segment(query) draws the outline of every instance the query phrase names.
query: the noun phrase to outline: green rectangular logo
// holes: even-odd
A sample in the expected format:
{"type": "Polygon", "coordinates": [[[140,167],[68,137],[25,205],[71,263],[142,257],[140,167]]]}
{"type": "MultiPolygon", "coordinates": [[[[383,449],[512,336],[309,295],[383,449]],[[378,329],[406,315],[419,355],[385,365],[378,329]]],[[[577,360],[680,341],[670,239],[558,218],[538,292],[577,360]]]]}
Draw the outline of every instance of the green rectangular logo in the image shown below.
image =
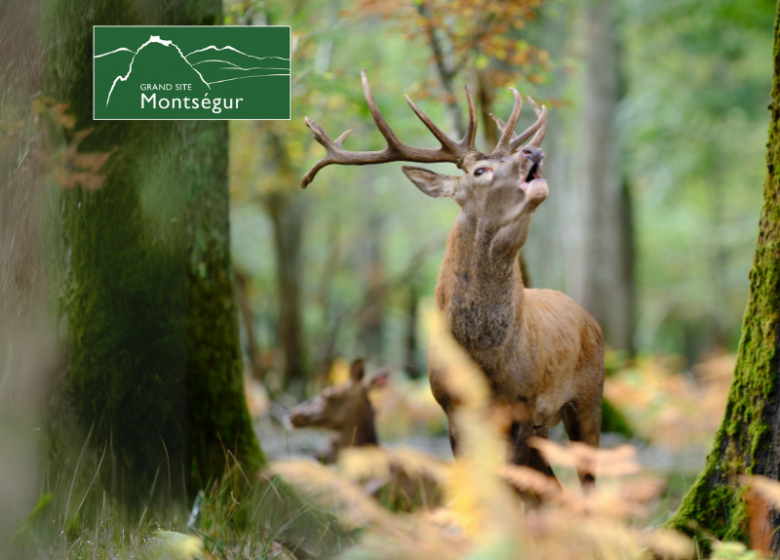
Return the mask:
{"type": "Polygon", "coordinates": [[[98,120],[289,120],[291,116],[291,93],[290,26],[94,26],[93,31],[93,119],[98,120]]]}

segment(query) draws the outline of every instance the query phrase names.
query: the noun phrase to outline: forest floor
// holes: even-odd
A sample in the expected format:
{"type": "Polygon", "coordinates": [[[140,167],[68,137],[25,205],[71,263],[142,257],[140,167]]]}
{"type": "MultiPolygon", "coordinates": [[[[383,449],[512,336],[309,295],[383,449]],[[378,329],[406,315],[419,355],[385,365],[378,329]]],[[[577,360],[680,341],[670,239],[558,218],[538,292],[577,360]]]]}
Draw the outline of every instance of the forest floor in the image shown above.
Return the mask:
{"type": "MultiPolygon", "coordinates": [[[[683,371],[671,358],[642,359],[610,369],[604,394],[636,433],[632,436],[604,433],[597,454],[568,445],[561,426],[551,432],[551,443],[539,448],[553,466],[562,487],[553,487],[545,478],[503,465],[503,445],[495,426],[485,421],[484,402],[465,403],[458,414],[469,415],[463,455],[456,464],[452,459],[445,419],[425,379],[413,381],[396,372],[387,384],[370,393],[383,452],[361,451],[332,467],[321,467],[312,456],[329,442],[330,433],[309,429],[291,430],[284,418],[296,401],[285,394],[273,403],[259,384],[247,382],[246,397],[259,439],[271,462],[268,472],[248,476],[237,465],[200,495],[191,510],[179,505],[163,514],[143,514],[130,522],[120,509],[104,502],[95,521],[77,519],[31,558],[199,558],[204,559],[291,558],[289,535],[308,531],[308,547],[322,548],[321,539],[330,534],[330,550],[347,550],[350,559],[410,558],[420,560],[478,558],[526,559],[591,558],[595,549],[605,558],[640,558],[648,548],[659,558],[690,558],[694,546],[698,557],[747,560],[759,558],[738,543],[694,542],[662,528],[700,471],[723,413],[735,357],[724,354],[683,371]],[[391,492],[380,494],[380,503],[363,491],[378,473],[392,471],[392,464],[435,480],[443,507],[419,509],[411,513],[398,508],[391,492]],[[598,481],[595,493],[583,497],[573,466],[583,458],[596,462],[598,481]],[[542,508],[530,508],[506,487],[505,482],[544,500],[542,508]],[[306,500],[290,514],[279,514],[294,494],[306,500]],[[346,533],[333,533],[331,523],[320,516],[332,514],[346,533]]],[[[331,375],[333,383],[345,380],[347,364],[343,363],[331,375]]],[[[464,367],[462,383],[473,383],[475,375],[464,367]]]]}
{"type": "MultiPolygon", "coordinates": [[[[602,433],[601,449],[611,449],[627,444],[636,448],[636,459],[643,471],[665,481],[664,487],[650,514],[655,524],[661,523],[676,510],[682,497],[702,468],[724,410],[736,355],[721,355],[704,361],[686,370],[677,367],[678,360],[668,357],[642,358],[613,369],[605,382],[605,395],[625,417],[635,434],[631,438],[615,433],[602,433]]],[[[371,399],[375,409],[378,435],[382,446],[390,450],[410,448],[442,461],[452,461],[452,455],[446,431],[446,419],[431,395],[427,379],[413,381],[398,373],[392,376],[388,386],[372,390],[371,399]]],[[[331,436],[326,430],[292,429],[285,419],[286,411],[296,403],[291,397],[280,399],[285,403],[268,401],[261,387],[251,383],[247,387],[247,396],[258,436],[269,459],[274,462],[313,458],[316,452],[326,447],[331,436]]],[[[550,439],[563,444],[568,440],[560,424],[551,431],[550,439]]],[[[337,380],[344,375],[337,371],[331,377],[337,380]]]]}

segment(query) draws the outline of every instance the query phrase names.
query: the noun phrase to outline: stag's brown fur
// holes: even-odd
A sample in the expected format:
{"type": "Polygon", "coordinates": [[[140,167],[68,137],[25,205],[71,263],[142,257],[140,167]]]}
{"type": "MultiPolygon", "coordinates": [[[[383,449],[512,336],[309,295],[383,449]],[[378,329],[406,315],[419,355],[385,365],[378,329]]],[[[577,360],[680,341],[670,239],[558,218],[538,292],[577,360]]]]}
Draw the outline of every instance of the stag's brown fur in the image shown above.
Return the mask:
{"type": "MultiPolygon", "coordinates": [[[[549,474],[549,469],[534,450],[525,445],[530,435],[543,436],[563,418],[567,432],[572,440],[599,446],[603,373],[603,346],[601,330],[595,320],[570,298],[557,291],[524,288],[517,254],[499,259],[489,259],[488,239],[478,240],[477,221],[466,213],[460,216],[449,237],[444,261],[436,288],[436,301],[454,337],[483,370],[491,386],[494,402],[511,410],[513,427],[510,435],[514,448],[513,463],[530,465],[549,474]]],[[[449,418],[454,408],[433,355],[429,357],[429,374],[433,394],[449,418]]],[[[457,436],[450,421],[453,452],[457,449],[457,436]]],[[[582,473],[583,479],[589,479],[589,473],[582,473]]]]}
{"type": "MultiPolygon", "coordinates": [[[[532,466],[548,474],[553,473],[537,451],[527,445],[527,439],[534,435],[546,437],[548,430],[562,419],[571,440],[599,446],[603,373],[603,342],[600,328],[594,319],[570,298],[559,292],[524,288],[517,255],[527,239],[534,212],[548,196],[548,184],[540,177],[545,155],[537,148],[526,148],[515,155],[475,161],[464,176],[452,177],[417,168],[404,167],[405,174],[427,195],[452,197],[462,209],[449,235],[443,263],[436,289],[436,302],[452,335],[484,371],[492,390],[494,404],[511,411],[512,463],[532,466]]],[[[435,355],[429,355],[429,373],[433,395],[450,418],[455,406],[447,390],[435,355]]],[[[457,432],[450,420],[450,434],[453,451],[457,453],[457,432]]],[[[583,482],[593,480],[592,473],[580,472],[583,482]]]]}

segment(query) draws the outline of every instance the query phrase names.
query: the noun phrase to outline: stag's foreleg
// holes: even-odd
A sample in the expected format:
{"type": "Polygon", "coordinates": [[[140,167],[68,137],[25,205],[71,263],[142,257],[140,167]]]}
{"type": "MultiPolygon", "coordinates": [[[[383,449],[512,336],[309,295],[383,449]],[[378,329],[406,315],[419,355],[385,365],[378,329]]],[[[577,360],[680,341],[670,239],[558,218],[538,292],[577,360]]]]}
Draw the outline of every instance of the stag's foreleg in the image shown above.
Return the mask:
{"type": "MultiPolygon", "coordinates": [[[[563,422],[570,441],[584,443],[595,448],[599,447],[601,423],[601,397],[592,396],[588,398],[582,397],[567,404],[561,410],[563,422]]],[[[595,482],[595,465],[582,465],[577,468],[578,474],[583,490],[587,491],[592,488],[595,482]]]]}
{"type": "Polygon", "coordinates": [[[554,473],[551,467],[538,450],[528,445],[528,439],[533,436],[544,438],[548,437],[549,427],[543,426],[534,428],[531,423],[524,423],[516,422],[511,425],[509,432],[509,437],[513,450],[513,454],[510,458],[510,462],[516,465],[529,467],[557,481],[554,473]]]}

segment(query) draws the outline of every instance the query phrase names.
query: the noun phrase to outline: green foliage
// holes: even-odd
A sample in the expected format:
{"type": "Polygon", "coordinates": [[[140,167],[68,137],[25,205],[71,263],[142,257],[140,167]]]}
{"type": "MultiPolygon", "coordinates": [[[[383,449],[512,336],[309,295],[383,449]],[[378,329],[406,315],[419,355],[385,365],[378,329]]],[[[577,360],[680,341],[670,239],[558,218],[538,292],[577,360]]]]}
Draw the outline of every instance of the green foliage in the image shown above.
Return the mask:
{"type": "Polygon", "coordinates": [[[715,347],[735,347],[739,336],[739,321],[744,308],[749,263],[763,175],[762,158],[770,77],[769,66],[775,3],[764,0],[702,2],[698,0],[648,3],[626,0],[623,18],[625,97],[620,117],[626,172],[634,193],[638,259],[637,277],[640,301],[639,343],[642,349],[684,353],[694,361],[700,352],[715,347]]]}
{"type": "Polygon", "coordinates": [[[611,403],[608,399],[604,399],[602,405],[602,418],[601,431],[607,433],[617,433],[629,438],[635,437],[635,430],[629,424],[622,412],[611,403]]]}
{"type": "Polygon", "coordinates": [[[760,560],[764,557],[760,551],[752,550],[748,550],[744,544],[736,542],[721,543],[715,550],[711,560],[760,560]]]}

